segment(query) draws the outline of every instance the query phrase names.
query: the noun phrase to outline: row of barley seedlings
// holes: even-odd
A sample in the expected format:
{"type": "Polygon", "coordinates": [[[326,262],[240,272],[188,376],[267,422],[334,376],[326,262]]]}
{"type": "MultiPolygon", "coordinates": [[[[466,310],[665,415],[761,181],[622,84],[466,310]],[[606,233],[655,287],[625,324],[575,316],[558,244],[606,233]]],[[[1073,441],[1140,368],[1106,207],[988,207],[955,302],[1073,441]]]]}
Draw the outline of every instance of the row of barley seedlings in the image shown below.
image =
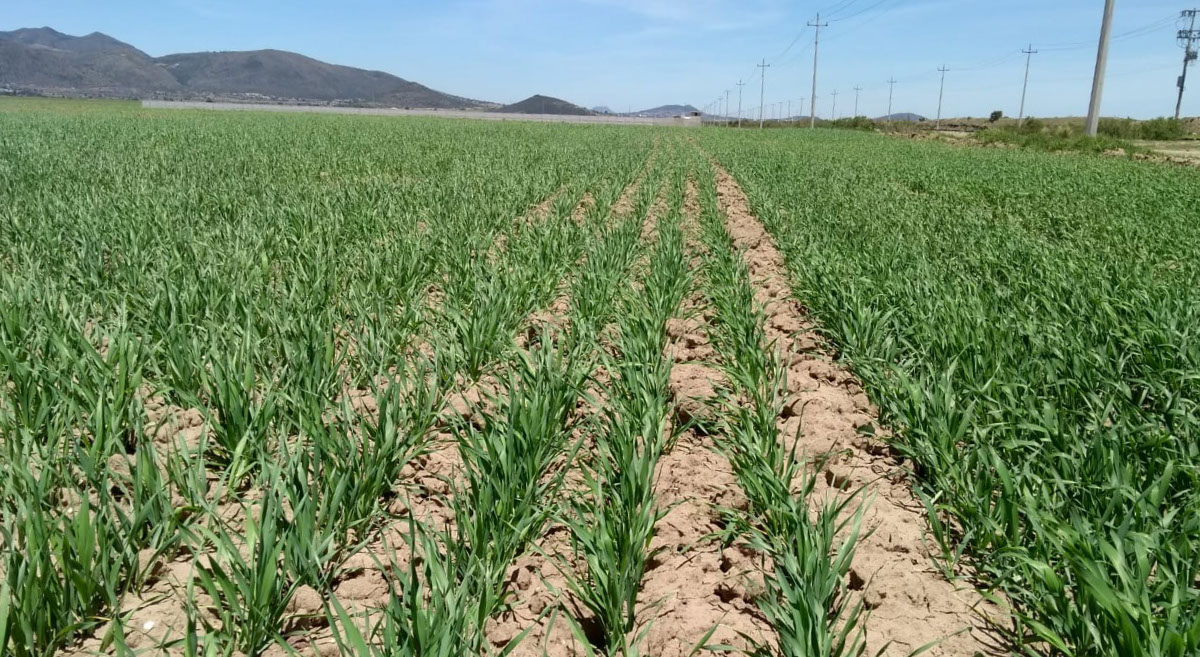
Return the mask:
{"type": "MultiPolygon", "coordinates": [[[[399,568],[387,606],[360,622],[334,599],[331,614],[341,650],[355,655],[432,654],[479,654],[490,648],[484,633],[488,620],[512,605],[507,575],[512,563],[541,535],[558,506],[557,498],[574,450],[570,442],[577,404],[592,363],[585,353],[568,352],[555,332],[543,326],[528,352],[512,353],[512,335],[528,314],[551,298],[570,262],[584,249],[589,257],[606,246],[604,235],[595,232],[617,192],[602,186],[581,228],[568,220],[576,206],[556,200],[551,216],[518,232],[486,271],[466,274],[497,283],[483,289],[451,284],[449,290],[495,293],[493,298],[470,298],[471,308],[458,307],[434,352],[452,355],[452,361],[471,379],[493,371],[500,380],[499,391],[489,397],[479,425],[461,421],[453,425],[463,469],[462,478],[452,480],[445,501],[453,521],[441,528],[419,520],[410,524],[408,538],[413,556],[399,568]]],[[[525,635],[519,635],[502,652],[509,652],[525,635]]]]}
{"type": "Polygon", "coordinates": [[[671,440],[669,378],[672,362],[664,354],[667,321],[676,313],[691,283],[678,219],[682,198],[682,178],[677,176],[670,190],[669,216],[658,218],[658,241],[642,279],[641,289],[625,288],[619,300],[613,354],[604,354],[601,360],[611,379],[601,386],[606,401],[603,411],[590,426],[595,452],[583,467],[583,492],[573,497],[562,522],[570,529],[573,557],[563,565],[571,593],[593,616],[588,632],[577,619],[568,619],[588,654],[635,655],[647,629],[638,630],[637,607],[642,576],[652,554],[648,553],[655,525],[664,513],[656,504],[652,488],[656,463],[671,440]]]}
{"type": "MultiPolygon", "coordinates": [[[[581,201],[584,188],[573,184],[574,193],[562,195],[552,204],[550,215],[543,220],[526,226],[509,238],[502,253],[495,259],[477,257],[475,252],[460,253],[463,257],[445,280],[445,298],[442,307],[445,339],[439,341],[447,350],[446,361],[455,363],[471,382],[477,382],[494,362],[500,359],[513,345],[513,339],[530,314],[548,305],[555,295],[566,273],[587,249],[599,227],[598,217],[604,217],[611,206],[611,193],[606,190],[588,212],[582,225],[572,221],[571,216],[581,201]]],[[[609,190],[613,186],[611,182],[599,189],[609,190]]],[[[593,180],[597,174],[593,172],[584,179],[593,180]]]]}
{"type": "Polygon", "coordinates": [[[865,649],[863,604],[848,593],[847,576],[853,559],[866,503],[859,494],[821,500],[813,499],[817,471],[796,453],[795,440],[780,434],[777,423],[788,395],[786,372],[779,346],[767,341],[761,304],[756,302],[748,266],[727,233],[710,175],[701,186],[704,292],[715,312],[709,335],[730,384],[714,402],[717,419],[715,436],[719,450],[728,459],[749,502],[749,510],[724,509],[729,541],[740,537],[770,562],[764,577],[764,590],[754,601],[777,634],[770,643],[746,636],[755,654],[794,657],[835,657],[861,654],[865,649]]]}
{"type": "Polygon", "coordinates": [[[408,532],[414,556],[398,570],[388,604],[376,614],[368,614],[366,630],[334,600],[333,605],[338,642],[345,655],[421,655],[482,654],[486,646],[484,631],[487,620],[510,604],[507,575],[510,564],[543,531],[562,481],[564,454],[570,449],[571,417],[586,374],[586,363],[566,359],[547,338],[526,355],[517,356],[494,403],[494,410],[485,415],[481,427],[463,423],[456,430],[463,467],[462,479],[453,481],[447,499],[454,520],[444,528],[413,521],[408,532]]]}
{"type": "MultiPolygon", "coordinates": [[[[568,315],[537,327],[539,331],[527,340],[534,354],[549,353],[566,362],[572,374],[573,406],[562,406],[568,413],[560,441],[568,441],[585,422],[596,402],[591,396],[601,335],[615,313],[614,303],[628,275],[638,248],[639,228],[653,198],[652,194],[643,198],[633,212],[612,222],[613,201],[622,193],[621,188],[609,185],[595,190],[593,203],[583,220],[589,231],[589,240],[583,256],[567,278],[568,315]]],[[[579,450],[587,444],[585,435],[565,449],[561,444],[545,455],[541,487],[545,493],[540,499],[537,521],[520,535],[520,548],[510,552],[509,570],[494,575],[508,577],[519,556],[535,551],[545,555],[538,541],[562,521],[563,499],[572,492],[563,489],[571,473],[576,471],[575,458],[579,450]]],[[[503,652],[511,651],[542,623],[553,624],[558,611],[550,607],[504,646],[503,652]]],[[[511,609],[523,601],[506,599],[491,608],[488,615],[480,617],[483,622],[511,609]]],[[[495,567],[504,567],[504,560],[496,560],[495,567]]],[[[507,595],[509,582],[505,581],[502,591],[507,595]]],[[[500,400],[507,396],[502,390],[500,400]]]]}
{"type": "Polygon", "coordinates": [[[5,279],[3,321],[0,330],[0,357],[8,377],[0,393],[0,447],[5,465],[0,483],[0,644],[6,654],[24,656],[52,655],[61,643],[88,632],[97,623],[96,612],[115,607],[123,594],[135,586],[140,575],[139,552],[146,548],[162,549],[174,542],[179,518],[164,494],[154,455],[139,431],[141,419],[132,401],[139,382],[138,367],[146,352],[130,339],[113,341],[102,359],[84,341],[61,338],[71,334],[27,311],[47,301],[22,296],[29,291],[5,279]],[[127,475],[119,476],[110,469],[110,458],[137,449],[138,457],[127,475]]]}
{"type": "Polygon", "coordinates": [[[1065,161],[1036,154],[945,150],[832,133],[749,150],[726,144],[720,148],[783,246],[807,304],[863,380],[885,419],[899,429],[895,447],[912,461],[948,574],[965,564],[1006,613],[996,630],[1021,654],[1106,655],[1188,655],[1200,650],[1200,495],[1197,453],[1200,354],[1195,337],[1197,268],[1200,234],[1184,217],[1196,215],[1196,197],[1186,192],[1196,184],[1192,173],[1089,158],[1065,161]]]}
{"type": "MultiPolygon", "coordinates": [[[[661,172],[651,164],[639,174],[638,185],[632,209],[626,217],[617,217],[613,224],[609,215],[595,214],[604,222],[595,226],[592,244],[570,283],[570,325],[565,338],[568,350],[585,352],[596,349],[605,327],[611,325],[618,311],[616,301],[627,284],[630,271],[640,251],[640,231],[645,222],[653,219],[648,216],[658,192],[661,172]]],[[[596,206],[613,208],[623,190],[615,190],[615,194],[600,197],[596,206]]]]}
{"type": "MultiPolygon", "coordinates": [[[[314,291],[311,316],[295,309],[261,316],[278,326],[285,366],[269,373],[261,342],[249,329],[227,350],[200,347],[196,338],[164,345],[165,356],[156,362],[141,335],[123,325],[84,331],[77,317],[54,323],[58,308],[34,308],[10,298],[3,371],[16,394],[4,399],[5,445],[15,462],[37,463],[29,474],[14,470],[6,481],[5,584],[0,594],[0,642],[17,654],[48,654],[105,621],[101,612],[120,610],[120,599],[140,582],[138,551],[180,549],[186,535],[186,549],[215,565],[198,573],[221,622],[202,635],[210,646],[233,646],[253,654],[269,643],[279,626],[272,619],[288,596],[260,591],[258,600],[246,588],[255,578],[287,579],[268,565],[282,543],[278,499],[264,501],[259,519],[242,532],[226,524],[213,509],[214,504],[252,484],[278,491],[279,470],[261,471],[284,436],[317,427],[330,437],[343,439],[349,432],[328,432],[320,418],[336,378],[338,355],[326,326],[312,317],[329,318],[323,271],[294,287],[301,296],[314,291]],[[176,492],[190,507],[174,510],[159,470],[164,461],[149,438],[156,427],[144,427],[139,389],[145,376],[165,381],[174,401],[204,403],[213,432],[196,453],[181,451],[166,458],[176,492]],[[234,559],[243,544],[257,545],[250,561],[234,559]],[[129,474],[111,468],[115,458],[132,461],[129,474]],[[46,331],[22,331],[29,319],[46,331]],[[205,471],[220,475],[215,486],[205,471]]],[[[349,500],[326,502],[324,514],[339,523],[357,525],[367,513],[337,510],[340,503],[362,506],[379,498],[362,490],[383,480],[391,484],[407,456],[386,440],[350,447],[343,441],[333,449],[323,444],[321,455],[337,454],[345,463],[331,474],[359,489],[337,491],[349,500]],[[364,483],[353,459],[370,459],[367,448],[391,462],[390,473],[364,483]]],[[[122,643],[120,616],[111,623],[103,645],[122,643]]],[[[36,300],[38,293],[9,278],[7,291],[36,300]]],[[[325,539],[326,532],[287,531],[285,539],[325,539]]],[[[347,542],[325,542],[321,551],[343,550],[347,542]]],[[[195,619],[208,625],[189,589],[195,619]]],[[[317,554],[317,550],[290,546],[291,554],[317,554]]],[[[178,295],[163,304],[178,314],[178,295]]],[[[377,406],[395,409],[395,401],[382,400],[377,406]]],[[[324,563],[306,570],[329,569],[324,563]]]]}

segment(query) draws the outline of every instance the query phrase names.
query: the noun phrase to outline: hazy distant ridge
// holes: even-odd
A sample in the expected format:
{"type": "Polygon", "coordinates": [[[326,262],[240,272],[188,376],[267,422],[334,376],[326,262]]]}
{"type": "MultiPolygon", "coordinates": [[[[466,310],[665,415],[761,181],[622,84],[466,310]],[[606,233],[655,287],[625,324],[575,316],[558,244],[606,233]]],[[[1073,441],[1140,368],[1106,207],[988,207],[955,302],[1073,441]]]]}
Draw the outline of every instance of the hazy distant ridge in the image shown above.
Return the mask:
{"type": "Polygon", "coordinates": [[[380,105],[451,109],[492,107],[496,104],[446,94],[384,72],[330,64],[295,53],[276,50],[184,53],[154,58],[130,45],[98,32],[77,38],[48,28],[25,29],[0,33],[0,86],[20,91],[58,95],[114,97],[152,97],[190,99],[218,98],[333,102],[354,101],[380,105]]]}

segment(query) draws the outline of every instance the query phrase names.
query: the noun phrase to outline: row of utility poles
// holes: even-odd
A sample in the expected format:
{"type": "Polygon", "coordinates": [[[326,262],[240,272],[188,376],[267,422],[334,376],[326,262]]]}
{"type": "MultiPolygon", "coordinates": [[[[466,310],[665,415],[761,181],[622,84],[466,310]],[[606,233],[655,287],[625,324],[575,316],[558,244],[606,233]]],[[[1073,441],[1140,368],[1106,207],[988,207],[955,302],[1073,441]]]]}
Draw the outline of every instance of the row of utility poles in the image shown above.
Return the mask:
{"type": "MultiPolygon", "coordinates": [[[[1107,62],[1115,0],[1106,0],[1085,130],[1088,135],[1095,136],[1098,130],[1103,86],[1107,62]]],[[[1200,42],[1200,29],[1196,29],[1196,20],[1200,10],[1192,9],[1181,12],[1181,20],[1187,22],[1188,28],[1178,30],[1177,38],[1184,51],[1183,70],[1177,81],[1178,97],[1175,112],[1176,120],[1180,117],[1183,96],[1189,64],[1199,57],[1195,43],[1200,42]]],[[[812,90],[811,95],[805,100],[810,100],[809,126],[814,129],[816,124],[820,34],[821,28],[830,26],[828,22],[822,23],[819,12],[807,25],[814,28],[812,90]]],[[[1021,95],[1018,124],[1024,121],[1029,76],[1033,55],[1039,52],[1031,44],[1020,52],[1027,57],[1021,95]]],[[[761,63],[756,65],[760,70],[760,85],[759,128],[764,127],[765,95],[765,71],[772,66],[764,58],[761,63]]],[[[943,64],[937,70],[940,74],[938,105],[935,129],[940,129],[942,114],[946,75],[951,69],[943,64]]],[[[891,123],[895,86],[897,82],[893,77],[886,82],[889,86],[887,122],[891,123]]],[[[742,126],[742,89],[746,83],[739,79],[737,125],[742,126]]],[[[862,88],[855,86],[854,116],[858,116],[859,100],[862,88]]],[[[836,106],[838,91],[834,90],[831,95],[833,100],[832,117],[836,119],[836,106]]],[[[730,90],[725,90],[725,117],[728,118],[730,90]]],[[[791,121],[791,101],[788,101],[788,120],[791,121]]]]}

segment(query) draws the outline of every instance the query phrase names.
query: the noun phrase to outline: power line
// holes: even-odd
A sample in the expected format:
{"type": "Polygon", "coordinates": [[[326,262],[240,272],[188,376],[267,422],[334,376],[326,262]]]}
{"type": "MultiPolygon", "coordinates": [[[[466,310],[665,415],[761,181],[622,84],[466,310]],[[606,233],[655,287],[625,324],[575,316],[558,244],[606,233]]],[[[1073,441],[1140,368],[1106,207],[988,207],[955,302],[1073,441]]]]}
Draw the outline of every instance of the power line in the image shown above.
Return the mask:
{"type": "MultiPolygon", "coordinates": [[[[1112,36],[1110,41],[1114,42],[1121,41],[1145,35],[1164,27],[1177,20],[1178,16],[1172,15],[1112,36]]],[[[1051,52],[1077,50],[1089,47],[1095,42],[1069,42],[1065,43],[1054,43],[1041,46],[1041,50],[1051,52]]]]}
{"type": "Polygon", "coordinates": [[[874,9],[893,0],[877,0],[876,2],[852,14],[838,18],[830,19],[834,22],[839,22],[851,19],[873,10],[874,9]]]}
{"type": "Polygon", "coordinates": [[[772,63],[786,55],[805,35],[808,29],[807,25],[789,44],[780,54],[772,58],[772,63]]]}

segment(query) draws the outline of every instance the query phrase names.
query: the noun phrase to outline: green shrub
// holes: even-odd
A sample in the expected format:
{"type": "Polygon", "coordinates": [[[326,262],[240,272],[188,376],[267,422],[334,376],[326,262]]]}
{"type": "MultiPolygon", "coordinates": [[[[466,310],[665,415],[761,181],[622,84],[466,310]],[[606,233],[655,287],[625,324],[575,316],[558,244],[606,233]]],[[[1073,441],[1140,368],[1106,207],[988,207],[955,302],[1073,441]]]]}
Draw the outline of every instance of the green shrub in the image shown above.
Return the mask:
{"type": "Polygon", "coordinates": [[[1102,118],[1099,124],[1098,133],[1105,136],[1123,139],[1165,140],[1177,140],[1185,136],[1186,131],[1182,122],[1176,119],[1167,117],[1161,117],[1145,121],[1137,121],[1130,119],[1102,118]]]}
{"type": "Polygon", "coordinates": [[[1017,131],[1022,134],[1029,135],[1038,134],[1043,132],[1046,130],[1046,126],[1044,122],[1038,119],[1030,117],[1026,119],[1018,126],[1017,131]]]}
{"type": "Polygon", "coordinates": [[[1165,117],[1160,117],[1143,122],[1138,125],[1139,138],[1149,140],[1177,140],[1183,138],[1186,133],[1183,123],[1177,119],[1165,117]]]}
{"type": "Polygon", "coordinates": [[[1030,149],[1051,152],[1073,151],[1099,153],[1121,150],[1127,153],[1137,152],[1139,149],[1125,141],[1102,134],[1094,138],[1086,136],[1068,126],[1061,126],[1052,130],[1040,129],[1033,131],[1026,125],[1019,128],[995,127],[975,133],[975,138],[984,144],[1006,143],[1030,149]]]}
{"type": "Polygon", "coordinates": [[[869,118],[864,116],[851,117],[838,119],[827,124],[831,127],[837,128],[848,129],[872,131],[876,130],[876,122],[869,118]]]}
{"type": "Polygon", "coordinates": [[[1138,137],[1138,131],[1135,122],[1131,119],[1101,118],[1099,123],[1098,134],[1110,137],[1125,139],[1132,139],[1138,137]]]}

